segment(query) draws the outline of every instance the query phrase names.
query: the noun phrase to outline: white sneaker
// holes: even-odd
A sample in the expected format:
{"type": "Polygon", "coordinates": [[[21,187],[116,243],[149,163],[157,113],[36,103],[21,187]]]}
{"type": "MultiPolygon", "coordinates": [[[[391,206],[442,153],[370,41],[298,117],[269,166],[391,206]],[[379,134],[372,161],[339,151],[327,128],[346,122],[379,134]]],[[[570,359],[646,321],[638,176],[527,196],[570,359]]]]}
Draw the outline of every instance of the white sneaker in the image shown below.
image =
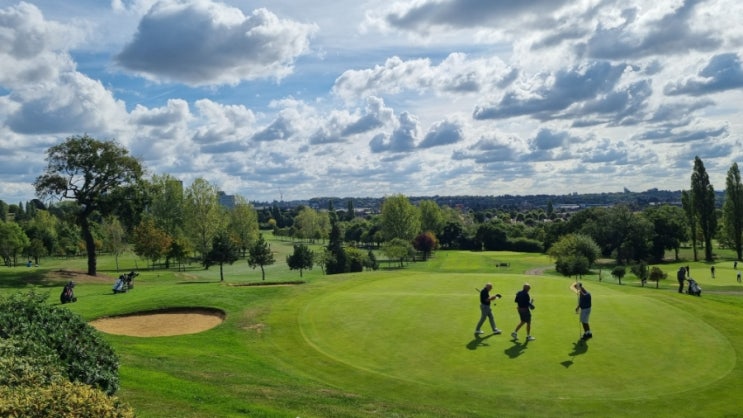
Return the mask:
{"type": "Polygon", "coordinates": [[[511,335],[512,338],[514,339],[518,339],[518,336],[516,332],[512,332],[511,335]]]}
{"type": "Polygon", "coordinates": [[[493,330],[493,334],[500,334],[503,332],[500,329],[496,328],[494,329],[493,330]]]}
{"type": "Polygon", "coordinates": [[[475,334],[482,334],[485,332],[481,330],[477,330],[476,329],[475,334]]]}
{"type": "Polygon", "coordinates": [[[532,341],[536,339],[536,338],[530,335],[528,336],[527,337],[527,341],[532,341]]]}

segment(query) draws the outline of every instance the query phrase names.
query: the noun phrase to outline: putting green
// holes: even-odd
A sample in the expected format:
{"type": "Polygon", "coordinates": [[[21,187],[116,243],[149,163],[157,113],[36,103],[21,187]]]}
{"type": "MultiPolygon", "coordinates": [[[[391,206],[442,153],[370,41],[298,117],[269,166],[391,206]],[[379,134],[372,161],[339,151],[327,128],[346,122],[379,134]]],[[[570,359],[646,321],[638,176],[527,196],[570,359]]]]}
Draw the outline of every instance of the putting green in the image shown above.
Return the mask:
{"type": "MultiPolygon", "coordinates": [[[[724,377],[735,365],[735,352],[729,341],[712,326],[669,303],[637,294],[617,291],[615,285],[585,284],[593,296],[592,327],[595,337],[586,343],[579,342],[580,324],[574,310],[577,297],[568,290],[570,281],[563,278],[516,275],[450,274],[409,274],[401,276],[359,281],[307,297],[299,317],[301,331],[308,344],[322,354],[355,369],[391,379],[449,391],[460,390],[474,396],[503,395],[516,398],[583,399],[640,399],[694,390],[724,377]],[[487,281],[493,281],[493,292],[505,295],[494,308],[497,325],[504,334],[475,337],[473,333],[479,314],[477,288],[487,281]],[[512,341],[510,333],[518,322],[513,296],[526,279],[530,281],[535,304],[532,333],[537,340],[525,344],[525,330],[520,331],[520,340],[512,341]]],[[[490,330],[486,322],[482,330],[490,330]]]]}

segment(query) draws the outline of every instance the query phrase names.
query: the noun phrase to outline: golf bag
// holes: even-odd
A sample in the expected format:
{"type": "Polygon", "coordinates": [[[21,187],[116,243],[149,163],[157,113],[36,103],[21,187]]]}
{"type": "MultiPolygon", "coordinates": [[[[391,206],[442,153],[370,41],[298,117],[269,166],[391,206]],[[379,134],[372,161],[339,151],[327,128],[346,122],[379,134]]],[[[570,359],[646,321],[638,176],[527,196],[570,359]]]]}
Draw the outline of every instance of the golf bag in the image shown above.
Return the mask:
{"type": "Polygon", "coordinates": [[[75,282],[69,281],[64,287],[60,295],[60,302],[63,304],[67,303],[76,302],[77,300],[74,294],[73,288],[75,287],[75,282]]]}
{"type": "Polygon", "coordinates": [[[133,271],[127,274],[123,274],[119,276],[112,289],[114,294],[119,293],[124,293],[133,288],[133,278],[139,275],[133,271]]]}
{"type": "Polygon", "coordinates": [[[687,292],[686,293],[690,295],[701,296],[702,289],[701,288],[695,280],[690,278],[686,280],[690,283],[688,285],[687,292]]]}

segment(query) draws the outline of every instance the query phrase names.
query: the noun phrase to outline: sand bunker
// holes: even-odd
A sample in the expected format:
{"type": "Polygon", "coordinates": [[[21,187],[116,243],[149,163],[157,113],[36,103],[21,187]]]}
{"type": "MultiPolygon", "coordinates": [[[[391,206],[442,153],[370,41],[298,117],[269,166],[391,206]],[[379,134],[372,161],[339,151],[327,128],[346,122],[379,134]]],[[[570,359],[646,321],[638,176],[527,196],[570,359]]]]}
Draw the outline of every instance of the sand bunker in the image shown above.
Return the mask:
{"type": "Polygon", "coordinates": [[[90,322],[91,326],[102,332],[110,334],[145,337],[170,336],[199,333],[215,327],[223,322],[225,315],[223,311],[217,309],[203,308],[178,308],[143,312],[127,315],[101,318],[90,322]]]}

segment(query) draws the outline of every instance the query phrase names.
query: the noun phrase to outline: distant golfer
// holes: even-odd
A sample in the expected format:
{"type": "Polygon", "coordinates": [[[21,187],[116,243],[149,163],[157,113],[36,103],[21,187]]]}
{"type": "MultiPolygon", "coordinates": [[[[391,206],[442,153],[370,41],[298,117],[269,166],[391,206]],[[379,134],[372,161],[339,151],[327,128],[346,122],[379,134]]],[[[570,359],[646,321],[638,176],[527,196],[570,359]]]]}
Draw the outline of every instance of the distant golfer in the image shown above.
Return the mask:
{"type": "Polygon", "coordinates": [[[476,335],[483,334],[481,327],[487,318],[489,321],[493,334],[500,334],[502,331],[496,327],[493,313],[491,307],[491,301],[492,301],[501,297],[500,293],[491,297],[489,293],[492,288],[492,283],[487,283],[480,292],[480,303],[481,317],[478,323],[477,322],[475,333],[476,335]]]}
{"type": "Polygon", "coordinates": [[[711,278],[714,279],[715,279],[715,267],[714,265],[710,267],[711,274],[711,278]]]}
{"type": "Polygon", "coordinates": [[[584,333],[581,339],[586,340],[592,338],[592,333],[590,329],[589,320],[592,305],[591,300],[591,294],[584,288],[582,284],[575,282],[569,288],[578,295],[578,304],[575,309],[576,313],[580,312],[580,321],[583,327],[584,333]]]}
{"type": "Polygon", "coordinates": [[[686,271],[687,271],[683,266],[681,267],[680,267],[677,273],[677,280],[679,284],[678,293],[683,293],[684,284],[686,276],[686,271]]]}
{"type": "Polygon", "coordinates": [[[530,334],[531,324],[531,310],[534,309],[533,301],[530,297],[529,293],[531,286],[527,283],[525,283],[521,291],[517,292],[514,302],[517,304],[517,310],[520,318],[520,322],[511,334],[513,339],[518,339],[518,330],[526,323],[527,333],[527,341],[532,341],[536,339],[530,334]]]}

